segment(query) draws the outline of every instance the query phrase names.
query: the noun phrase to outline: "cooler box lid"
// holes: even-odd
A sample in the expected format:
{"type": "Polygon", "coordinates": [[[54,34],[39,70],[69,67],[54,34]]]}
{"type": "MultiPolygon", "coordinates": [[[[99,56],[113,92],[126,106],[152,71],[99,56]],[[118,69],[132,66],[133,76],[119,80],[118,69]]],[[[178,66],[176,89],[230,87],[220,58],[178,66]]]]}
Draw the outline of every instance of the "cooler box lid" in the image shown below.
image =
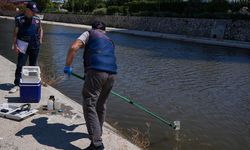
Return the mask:
{"type": "Polygon", "coordinates": [[[40,81],[40,72],[41,74],[40,69],[40,67],[38,66],[23,66],[22,69],[22,73],[21,75],[23,82],[28,83],[32,83],[40,81]]]}

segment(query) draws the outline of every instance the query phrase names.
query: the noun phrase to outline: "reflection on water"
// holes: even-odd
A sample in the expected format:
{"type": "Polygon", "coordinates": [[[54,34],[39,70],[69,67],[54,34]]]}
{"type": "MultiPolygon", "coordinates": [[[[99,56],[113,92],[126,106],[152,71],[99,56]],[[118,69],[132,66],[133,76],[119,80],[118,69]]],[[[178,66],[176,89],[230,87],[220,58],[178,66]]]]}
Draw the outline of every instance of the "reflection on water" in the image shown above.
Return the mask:
{"type": "MultiPolygon", "coordinates": [[[[118,126],[124,128],[139,128],[143,130],[146,122],[151,123],[150,133],[151,143],[151,149],[160,150],[170,149],[173,150],[188,150],[192,149],[197,150],[233,150],[237,149],[246,150],[250,149],[250,73],[250,50],[236,49],[173,41],[154,38],[146,38],[128,35],[113,33],[109,33],[109,36],[114,39],[116,46],[116,50],[119,72],[114,90],[119,93],[135,100],[156,113],[168,119],[181,121],[181,129],[178,133],[130,105],[121,101],[118,97],[110,96],[107,118],[109,122],[118,122],[118,126]]],[[[48,71],[54,72],[58,75],[62,75],[67,50],[72,41],[85,31],[82,29],[51,25],[44,25],[45,35],[44,43],[41,48],[40,63],[44,65],[48,71]]],[[[13,21],[1,20],[0,27],[0,54],[15,62],[17,57],[10,51],[13,21]]],[[[78,79],[72,77],[68,80],[54,86],[59,90],[79,103],[81,103],[82,99],[80,93],[83,82],[78,79]]],[[[77,74],[82,74],[82,50],[80,50],[77,57],[74,61],[73,69],[77,74]]]]}

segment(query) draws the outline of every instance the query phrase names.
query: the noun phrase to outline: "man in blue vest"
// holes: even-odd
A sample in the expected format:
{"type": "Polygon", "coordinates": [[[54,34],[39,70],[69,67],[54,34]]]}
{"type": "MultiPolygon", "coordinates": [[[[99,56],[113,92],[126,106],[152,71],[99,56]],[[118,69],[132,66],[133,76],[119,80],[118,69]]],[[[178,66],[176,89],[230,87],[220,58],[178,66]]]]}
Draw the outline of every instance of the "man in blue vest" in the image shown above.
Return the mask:
{"type": "Polygon", "coordinates": [[[115,74],[117,73],[117,69],[115,53],[115,48],[114,44],[110,38],[105,34],[105,23],[97,21],[92,24],[92,30],[87,31],[82,34],[77,40],[75,40],[69,49],[64,70],[69,76],[72,72],[71,66],[78,49],[83,48],[85,49],[83,55],[84,63],[85,81],[82,92],[83,98],[83,110],[87,128],[91,142],[90,146],[84,150],[103,150],[104,146],[101,138],[103,131],[102,129],[106,114],[106,104],[108,96],[113,86],[115,79],[115,74]]]}
{"type": "Polygon", "coordinates": [[[35,15],[38,11],[37,4],[34,2],[29,2],[26,7],[27,7],[24,14],[20,14],[15,17],[15,27],[13,37],[13,50],[18,54],[18,58],[17,67],[15,73],[15,78],[14,82],[15,86],[8,92],[13,93],[17,91],[18,92],[21,75],[22,66],[26,65],[25,64],[29,56],[29,66],[33,66],[37,65],[37,61],[38,57],[40,44],[42,43],[43,32],[41,24],[41,21],[39,17],[35,15]]]}

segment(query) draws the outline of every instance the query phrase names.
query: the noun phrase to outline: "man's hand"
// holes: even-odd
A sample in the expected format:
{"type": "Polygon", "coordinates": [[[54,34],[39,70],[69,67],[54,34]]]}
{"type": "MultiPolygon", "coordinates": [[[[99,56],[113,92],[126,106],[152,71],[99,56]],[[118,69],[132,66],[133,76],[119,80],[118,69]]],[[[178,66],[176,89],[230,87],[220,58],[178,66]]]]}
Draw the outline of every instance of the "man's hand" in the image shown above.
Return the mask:
{"type": "Polygon", "coordinates": [[[13,48],[14,52],[19,53],[21,51],[19,47],[15,44],[14,43],[13,48]]]}
{"type": "Polygon", "coordinates": [[[72,68],[68,66],[65,66],[64,68],[64,72],[66,75],[67,73],[69,77],[72,73],[72,68]]]}
{"type": "Polygon", "coordinates": [[[14,28],[13,39],[13,46],[12,47],[13,51],[16,51],[14,52],[19,53],[20,52],[20,48],[18,47],[16,43],[17,43],[17,36],[19,29],[17,26],[14,28]]]}

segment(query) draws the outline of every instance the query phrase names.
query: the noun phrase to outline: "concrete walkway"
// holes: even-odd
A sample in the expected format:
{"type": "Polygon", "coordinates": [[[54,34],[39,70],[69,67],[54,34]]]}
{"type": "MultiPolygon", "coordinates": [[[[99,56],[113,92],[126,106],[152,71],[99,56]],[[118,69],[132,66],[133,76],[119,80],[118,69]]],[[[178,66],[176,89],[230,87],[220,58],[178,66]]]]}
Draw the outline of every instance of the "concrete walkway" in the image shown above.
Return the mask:
{"type": "MultiPolygon", "coordinates": [[[[0,118],[0,150],[53,150],[58,149],[75,150],[82,149],[86,147],[90,144],[88,137],[86,128],[85,123],[82,112],[82,107],[78,104],[61,93],[52,87],[48,86],[49,87],[42,87],[42,97],[40,102],[32,104],[32,108],[39,109],[38,113],[20,122],[11,120],[4,118],[0,118]],[[48,99],[50,95],[54,95],[56,99],[60,99],[62,103],[63,112],[55,114],[53,112],[42,109],[43,105],[46,105],[48,99]]],[[[14,73],[16,66],[11,62],[2,56],[0,54],[0,103],[10,103],[14,105],[20,106],[19,99],[19,92],[12,94],[8,93],[9,89],[13,86],[14,73]]],[[[104,134],[103,136],[105,148],[107,150],[135,150],[139,149],[139,148],[117,134],[115,130],[109,125],[105,122],[104,129],[104,134]]]]}
{"type": "MultiPolygon", "coordinates": [[[[107,30],[109,32],[115,32],[119,33],[130,34],[138,36],[152,37],[157,38],[162,38],[166,39],[175,40],[181,41],[198,43],[203,44],[211,45],[222,46],[238,48],[250,49],[250,42],[237,41],[233,40],[216,39],[201,37],[197,37],[182,35],[170,34],[154,32],[145,31],[133,30],[118,28],[114,28],[108,27],[107,30]]],[[[60,25],[72,27],[82,28],[86,29],[90,29],[92,27],[91,26],[79,24],[77,24],[58,22],[48,21],[42,20],[43,23],[47,24],[60,25]]],[[[0,19],[14,19],[14,17],[2,16],[0,16],[0,19]]]]}

